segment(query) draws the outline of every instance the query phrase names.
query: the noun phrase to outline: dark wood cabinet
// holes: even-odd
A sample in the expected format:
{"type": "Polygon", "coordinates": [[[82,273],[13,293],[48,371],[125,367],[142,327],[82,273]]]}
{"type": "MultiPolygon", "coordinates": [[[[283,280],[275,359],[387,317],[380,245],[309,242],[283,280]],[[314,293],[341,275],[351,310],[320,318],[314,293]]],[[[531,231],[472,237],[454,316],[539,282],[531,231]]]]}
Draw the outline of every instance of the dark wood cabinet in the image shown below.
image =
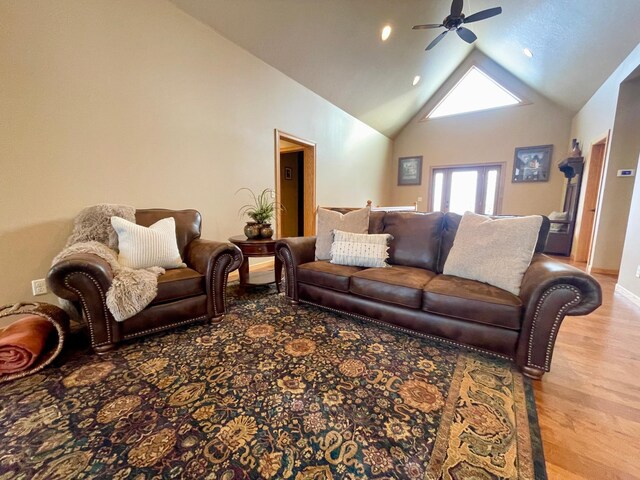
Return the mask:
{"type": "Polygon", "coordinates": [[[550,219],[551,226],[544,253],[568,256],[570,255],[574,236],[576,220],[581,188],[584,159],[583,157],[569,157],[559,163],[558,168],[564,175],[567,180],[566,185],[563,212],[566,216],[566,219],[558,220],[550,219]]]}

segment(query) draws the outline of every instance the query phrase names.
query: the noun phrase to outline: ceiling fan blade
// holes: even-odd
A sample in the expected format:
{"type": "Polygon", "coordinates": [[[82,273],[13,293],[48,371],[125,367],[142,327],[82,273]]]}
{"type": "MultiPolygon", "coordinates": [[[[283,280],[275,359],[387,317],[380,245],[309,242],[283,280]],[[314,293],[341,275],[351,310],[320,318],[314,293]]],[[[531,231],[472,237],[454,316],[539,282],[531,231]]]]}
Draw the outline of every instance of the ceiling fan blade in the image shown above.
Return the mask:
{"type": "Polygon", "coordinates": [[[448,32],[448,30],[446,30],[439,35],[424,49],[428,51],[429,50],[436,46],[444,37],[448,32]]]}
{"type": "Polygon", "coordinates": [[[472,43],[477,39],[477,37],[472,31],[468,29],[463,27],[458,27],[456,31],[460,38],[464,40],[466,42],[471,44],[472,43]]]}
{"type": "Polygon", "coordinates": [[[425,24],[421,25],[416,25],[411,28],[415,30],[420,29],[426,29],[439,28],[445,26],[442,24],[425,24]]]}
{"type": "Polygon", "coordinates": [[[464,23],[470,23],[489,18],[498,15],[502,13],[502,7],[495,7],[489,9],[478,12],[469,16],[464,19],[464,23]]]}
{"type": "Polygon", "coordinates": [[[462,13],[463,7],[463,0],[454,0],[452,1],[451,10],[451,16],[454,17],[460,17],[462,13]]]}

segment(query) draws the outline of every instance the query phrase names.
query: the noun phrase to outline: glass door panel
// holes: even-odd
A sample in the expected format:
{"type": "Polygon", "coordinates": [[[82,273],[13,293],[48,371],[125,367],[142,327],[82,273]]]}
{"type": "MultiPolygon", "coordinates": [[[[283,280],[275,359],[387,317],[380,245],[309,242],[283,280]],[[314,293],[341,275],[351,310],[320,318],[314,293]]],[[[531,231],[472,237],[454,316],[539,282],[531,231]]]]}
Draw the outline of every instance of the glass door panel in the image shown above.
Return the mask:
{"type": "Polygon", "coordinates": [[[432,170],[431,195],[431,205],[432,211],[454,212],[460,214],[468,211],[488,215],[496,215],[500,212],[499,193],[501,186],[501,166],[493,164],[487,165],[477,165],[473,166],[436,168],[432,170]]]}
{"type": "Polygon", "coordinates": [[[486,176],[485,188],[484,211],[483,213],[487,215],[495,215],[497,211],[495,211],[498,189],[498,170],[492,169],[487,171],[486,176]]]}
{"type": "Polygon", "coordinates": [[[451,175],[451,186],[450,186],[448,211],[461,214],[467,211],[475,212],[476,208],[478,183],[478,176],[479,172],[475,170],[469,170],[465,171],[453,171],[451,175]]]}
{"type": "Polygon", "coordinates": [[[442,200],[443,194],[444,176],[444,172],[435,172],[433,179],[433,211],[442,211],[442,200]]]}

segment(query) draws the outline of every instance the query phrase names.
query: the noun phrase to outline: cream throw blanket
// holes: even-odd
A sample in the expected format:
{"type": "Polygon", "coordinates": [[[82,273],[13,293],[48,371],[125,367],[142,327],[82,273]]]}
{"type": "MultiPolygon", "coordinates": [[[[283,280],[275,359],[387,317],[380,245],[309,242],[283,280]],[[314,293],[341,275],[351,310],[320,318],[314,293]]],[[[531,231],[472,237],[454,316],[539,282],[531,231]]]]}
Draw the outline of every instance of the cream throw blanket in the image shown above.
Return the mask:
{"type": "MultiPolygon", "coordinates": [[[[110,216],[117,216],[135,222],[135,208],[128,206],[102,204],[85,208],[75,219],[73,232],[69,238],[66,248],[55,257],[52,265],[75,254],[93,254],[105,260],[112,269],[113,281],[106,294],[106,305],[116,321],[122,321],[135,315],[143,310],[157,296],[157,278],[166,271],[160,267],[153,267],[145,269],[134,269],[120,265],[118,261],[118,253],[109,246],[117,247],[117,236],[110,223],[110,216]]],[[[62,300],[63,308],[68,311],[69,302],[62,300]]]]}

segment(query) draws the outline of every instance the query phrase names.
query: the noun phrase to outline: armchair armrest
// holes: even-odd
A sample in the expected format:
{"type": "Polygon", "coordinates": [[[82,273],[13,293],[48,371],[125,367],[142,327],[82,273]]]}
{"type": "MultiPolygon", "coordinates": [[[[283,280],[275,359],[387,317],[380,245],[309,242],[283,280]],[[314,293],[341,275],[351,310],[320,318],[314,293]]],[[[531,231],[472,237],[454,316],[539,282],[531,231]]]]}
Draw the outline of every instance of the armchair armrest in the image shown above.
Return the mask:
{"type": "Polygon", "coordinates": [[[232,243],[195,239],[186,246],[185,259],[187,265],[205,276],[208,301],[208,309],[212,317],[220,317],[226,312],[226,287],[229,273],[239,267],[243,259],[240,249],[232,243]]]}
{"type": "Polygon", "coordinates": [[[104,259],[92,254],[75,254],[53,265],[47,274],[47,284],[52,292],[63,299],[79,303],[81,307],[83,316],[89,328],[91,344],[98,352],[102,346],[104,350],[109,349],[116,339],[117,333],[112,330],[112,325],[116,323],[113,319],[107,307],[106,296],[113,280],[113,273],[110,266],[104,259]]]}
{"type": "Polygon", "coordinates": [[[554,346],[559,327],[566,315],[586,315],[600,306],[602,302],[602,293],[600,285],[592,276],[572,266],[561,263],[541,254],[536,254],[524,276],[521,288],[520,297],[525,308],[522,327],[517,350],[517,363],[523,367],[523,371],[530,376],[540,378],[545,371],[549,371],[554,346]]]}
{"type": "Polygon", "coordinates": [[[297,303],[298,299],[297,288],[297,267],[302,264],[315,261],[315,250],[316,236],[309,236],[307,237],[293,237],[282,239],[277,241],[275,247],[276,254],[283,263],[285,267],[286,279],[286,294],[292,302],[297,303]]]}

